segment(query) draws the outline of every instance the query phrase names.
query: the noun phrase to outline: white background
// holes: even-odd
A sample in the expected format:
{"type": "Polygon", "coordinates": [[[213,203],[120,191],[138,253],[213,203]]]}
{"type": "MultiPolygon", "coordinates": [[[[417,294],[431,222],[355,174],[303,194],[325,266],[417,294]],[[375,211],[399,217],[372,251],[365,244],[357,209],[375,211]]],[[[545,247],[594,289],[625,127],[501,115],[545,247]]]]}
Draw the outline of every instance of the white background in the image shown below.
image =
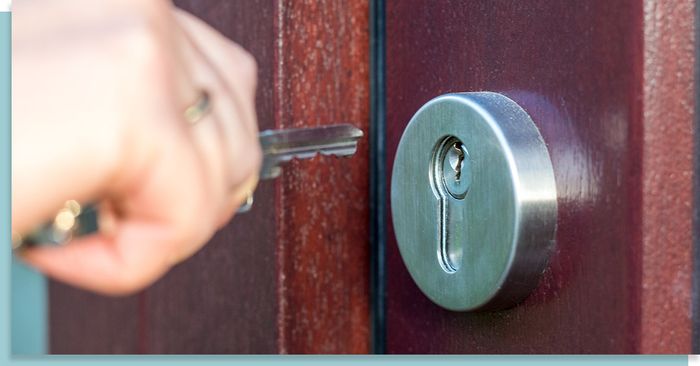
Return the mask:
{"type": "Polygon", "coordinates": [[[0,0],[0,11],[4,12],[6,11],[10,11],[11,0],[0,0]]]}

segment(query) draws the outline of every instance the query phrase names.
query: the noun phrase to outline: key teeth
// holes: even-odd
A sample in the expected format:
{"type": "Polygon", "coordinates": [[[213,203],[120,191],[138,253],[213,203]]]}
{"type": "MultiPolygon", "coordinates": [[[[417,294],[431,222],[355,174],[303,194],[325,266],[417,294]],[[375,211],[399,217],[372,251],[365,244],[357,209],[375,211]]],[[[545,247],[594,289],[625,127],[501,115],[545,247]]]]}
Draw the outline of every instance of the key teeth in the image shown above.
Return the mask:
{"type": "Polygon", "coordinates": [[[321,151],[320,154],[326,156],[348,157],[355,154],[357,150],[357,146],[355,145],[356,146],[346,148],[342,148],[330,151],[321,151]]]}
{"type": "Polygon", "coordinates": [[[306,160],[315,158],[317,155],[326,156],[333,156],[344,157],[352,155],[358,150],[356,144],[351,145],[353,146],[340,147],[332,149],[321,149],[313,151],[309,151],[295,154],[291,154],[286,156],[281,156],[276,160],[280,163],[285,163],[295,159],[298,160],[306,160]]]}
{"type": "Polygon", "coordinates": [[[282,171],[281,167],[278,166],[271,169],[269,175],[265,178],[275,178],[280,176],[282,171]]]}
{"type": "Polygon", "coordinates": [[[307,152],[291,155],[284,155],[278,156],[273,167],[265,169],[268,173],[261,177],[261,179],[270,179],[275,178],[281,175],[282,169],[281,165],[289,162],[293,160],[309,160],[314,158],[319,155],[324,156],[334,156],[342,158],[348,157],[354,155],[357,150],[357,144],[355,143],[350,146],[342,147],[331,149],[323,149],[311,152],[307,152]]]}
{"type": "Polygon", "coordinates": [[[356,153],[359,138],[364,135],[363,131],[349,124],[337,124],[339,125],[283,130],[261,132],[261,144],[265,155],[263,168],[261,172],[262,179],[273,178],[280,175],[280,170],[285,163],[295,159],[302,160],[311,159],[318,155],[329,156],[347,157],[356,153]]]}
{"type": "Polygon", "coordinates": [[[347,147],[331,149],[325,149],[295,155],[292,157],[299,160],[314,159],[317,155],[326,156],[331,156],[344,157],[352,155],[356,152],[357,148],[355,145],[351,147],[347,147]]]}

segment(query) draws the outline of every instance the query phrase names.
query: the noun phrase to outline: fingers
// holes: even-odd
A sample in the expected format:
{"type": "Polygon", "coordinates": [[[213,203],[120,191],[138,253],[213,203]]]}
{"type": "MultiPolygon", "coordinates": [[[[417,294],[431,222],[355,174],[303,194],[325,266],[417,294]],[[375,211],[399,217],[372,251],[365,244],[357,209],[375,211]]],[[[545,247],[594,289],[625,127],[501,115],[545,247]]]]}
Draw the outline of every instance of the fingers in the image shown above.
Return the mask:
{"type": "Polygon", "coordinates": [[[194,46],[211,62],[213,67],[220,73],[230,91],[243,102],[241,106],[246,117],[244,121],[253,135],[257,136],[258,131],[254,107],[255,92],[257,84],[257,65],[253,57],[240,46],[226,38],[198,18],[184,11],[176,9],[175,16],[194,46]]]}
{"type": "Polygon", "coordinates": [[[231,193],[230,198],[224,202],[224,209],[218,220],[217,228],[221,228],[229,222],[233,213],[235,213],[248,199],[253,193],[258,183],[258,175],[249,177],[251,178],[231,193]]]}
{"type": "Polygon", "coordinates": [[[201,134],[199,140],[201,145],[211,144],[213,139],[202,135],[209,134],[215,129],[226,158],[222,168],[228,175],[227,197],[223,215],[226,221],[239,205],[255,188],[261,161],[261,153],[258,140],[258,132],[254,108],[254,99],[256,79],[256,66],[251,56],[236,44],[226,39],[200,20],[182,11],[177,11],[176,15],[190,41],[193,76],[194,82],[208,87],[212,92],[212,103],[213,113],[217,118],[217,123],[210,126],[195,126],[195,133],[201,134]]]}
{"type": "Polygon", "coordinates": [[[257,136],[251,135],[244,124],[245,117],[238,105],[235,98],[224,88],[222,83],[206,62],[200,59],[196,61],[193,70],[192,76],[198,85],[210,94],[211,111],[194,125],[186,126],[192,135],[194,143],[203,156],[203,161],[216,163],[210,167],[212,175],[222,186],[226,194],[258,173],[261,161],[261,154],[257,136]]]}
{"type": "Polygon", "coordinates": [[[112,201],[116,213],[113,227],[108,236],[104,233],[75,240],[65,246],[32,248],[22,255],[25,260],[50,276],[76,286],[105,294],[118,295],[131,293],[151,284],[175,264],[196,252],[230,216],[257,184],[261,158],[254,104],[257,71],[253,59],[243,50],[191,16],[179,12],[176,23],[186,35],[186,41],[159,40],[167,46],[153,48],[159,52],[153,62],[142,64],[132,74],[162,72],[150,88],[140,88],[144,95],[126,102],[134,102],[124,120],[129,127],[129,143],[124,155],[138,157],[133,159],[122,158],[125,164],[118,164],[119,172],[98,197],[112,201]],[[187,106],[195,102],[201,91],[209,93],[211,106],[210,112],[195,124],[188,124],[183,114],[187,106]],[[171,105],[182,102],[182,111],[171,105]]]}
{"type": "Polygon", "coordinates": [[[164,135],[162,145],[172,145],[168,150],[173,155],[163,154],[149,164],[150,169],[139,175],[140,180],[131,183],[129,188],[119,197],[113,197],[112,205],[100,206],[100,218],[117,217],[104,231],[104,221],[100,220],[100,234],[74,240],[64,246],[32,248],[22,253],[23,258],[31,265],[52,277],[75,286],[101,293],[113,295],[122,295],[132,293],[146,287],[161,276],[173,265],[190,256],[210,238],[217,222],[215,195],[210,193],[207,184],[208,176],[196,156],[188,150],[188,141],[178,141],[179,134],[164,135]]]}
{"type": "Polygon", "coordinates": [[[49,276],[75,286],[108,295],[127,295],[148,286],[168,270],[174,264],[174,259],[167,255],[174,243],[166,227],[161,227],[156,225],[133,222],[121,226],[116,237],[110,237],[103,235],[96,235],[73,241],[68,245],[57,247],[39,247],[26,250],[22,256],[24,260],[49,276]]]}

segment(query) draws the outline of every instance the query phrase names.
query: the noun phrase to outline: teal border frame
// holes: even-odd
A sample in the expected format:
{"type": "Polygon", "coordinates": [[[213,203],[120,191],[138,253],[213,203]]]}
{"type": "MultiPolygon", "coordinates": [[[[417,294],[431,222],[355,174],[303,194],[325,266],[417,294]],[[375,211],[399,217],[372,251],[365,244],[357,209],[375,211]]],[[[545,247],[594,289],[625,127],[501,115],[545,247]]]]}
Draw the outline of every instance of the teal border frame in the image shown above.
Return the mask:
{"type": "Polygon", "coordinates": [[[0,251],[0,261],[5,274],[0,280],[1,285],[0,292],[0,323],[2,327],[0,335],[0,359],[6,359],[10,354],[10,304],[11,288],[10,284],[11,278],[11,135],[11,49],[11,14],[7,12],[0,12],[0,146],[2,150],[2,159],[0,159],[0,191],[2,195],[0,202],[0,233],[4,233],[2,243],[4,250],[0,251]]]}
{"type": "Polygon", "coordinates": [[[180,365],[221,364],[248,364],[253,361],[260,364],[275,365],[282,361],[286,363],[302,365],[334,363],[344,365],[360,362],[370,364],[421,365],[432,362],[438,362],[442,365],[516,365],[523,366],[558,365],[565,363],[571,365],[589,365],[602,362],[633,366],[672,365],[688,365],[688,357],[684,355],[670,356],[421,356],[379,356],[375,355],[349,356],[264,356],[206,355],[196,356],[188,355],[78,356],[45,355],[23,356],[11,354],[10,307],[11,276],[10,271],[12,263],[11,244],[11,80],[11,14],[7,12],[0,12],[0,145],[2,149],[2,158],[0,158],[0,191],[3,197],[0,201],[0,233],[4,233],[1,246],[7,249],[0,251],[0,262],[6,273],[0,280],[0,339],[0,365],[43,365],[48,363],[58,365],[93,365],[97,363],[105,365],[131,365],[135,364],[170,365],[176,363],[180,365]]]}
{"type": "Polygon", "coordinates": [[[16,258],[11,258],[11,281],[10,298],[10,333],[11,337],[10,352],[15,355],[39,355],[48,353],[48,323],[47,300],[48,294],[46,278],[26,265],[16,258]]]}

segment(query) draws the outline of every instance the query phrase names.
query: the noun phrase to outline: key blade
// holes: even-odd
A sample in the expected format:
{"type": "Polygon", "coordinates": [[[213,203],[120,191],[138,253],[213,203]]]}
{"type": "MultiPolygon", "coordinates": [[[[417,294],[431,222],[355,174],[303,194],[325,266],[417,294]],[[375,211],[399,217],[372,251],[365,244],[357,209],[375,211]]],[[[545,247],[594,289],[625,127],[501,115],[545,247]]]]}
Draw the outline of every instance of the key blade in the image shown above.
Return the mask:
{"type": "Polygon", "coordinates": [[[338,124],[309,128],[300,128],[264,131],[260,133],[260,141],[264,156],[263,165],[259,179],[270,179],[279,176],[281,172],[281,165],[293,159],[309,159],[319,154],[323,155],[346,156],[353,155],[357,149],[357,140],[363,136],[362,131],[350,124],[338,124]]]}
{"type": "Polygon", "coordinates": [[[325,151],[337,151],[342,154],[345,149],[348,149],[347,155],[353,154],[356,147],[356,141],[363,136],[363,132],[359,129],[350,124],[338,124],[325,126],[306,128],[297,128],[278,130],[268,130],[260,133],[260,142],[264,153],[277,154],[287,154],[296,152],[325,151]]]}

